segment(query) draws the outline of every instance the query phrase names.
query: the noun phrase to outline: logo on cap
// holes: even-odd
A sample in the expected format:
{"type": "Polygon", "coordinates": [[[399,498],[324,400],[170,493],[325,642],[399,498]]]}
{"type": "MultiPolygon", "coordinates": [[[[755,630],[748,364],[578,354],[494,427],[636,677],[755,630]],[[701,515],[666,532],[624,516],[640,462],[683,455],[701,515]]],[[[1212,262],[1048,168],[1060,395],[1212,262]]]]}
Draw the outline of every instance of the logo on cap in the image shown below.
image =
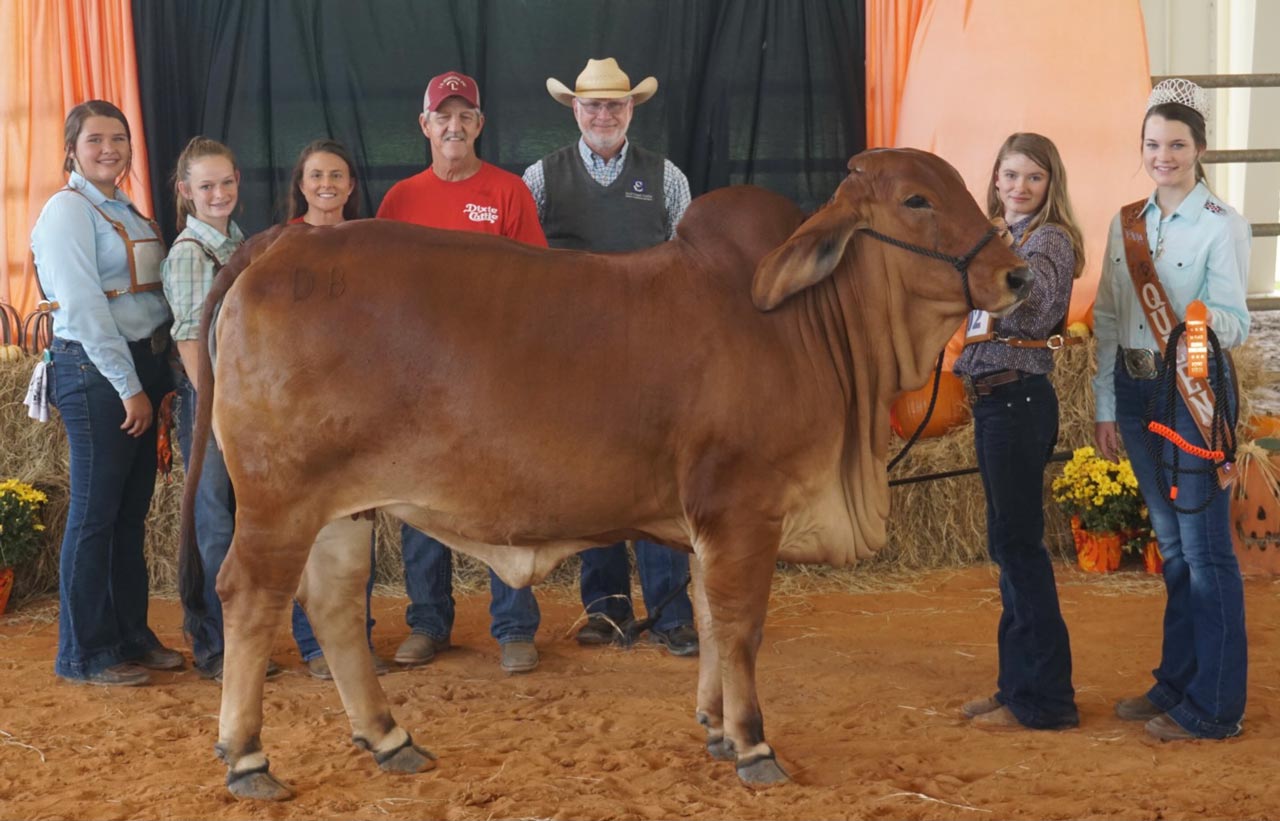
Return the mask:
{"type": "Polygon", "coordinates": [[[450,71],[434,77],[429,81],[424,99],[424,111],[433,112],[446,100],[452,96],[458,96],[472,107],[479,109],[479,90],[474,79],[457,71],[450,71]]]}

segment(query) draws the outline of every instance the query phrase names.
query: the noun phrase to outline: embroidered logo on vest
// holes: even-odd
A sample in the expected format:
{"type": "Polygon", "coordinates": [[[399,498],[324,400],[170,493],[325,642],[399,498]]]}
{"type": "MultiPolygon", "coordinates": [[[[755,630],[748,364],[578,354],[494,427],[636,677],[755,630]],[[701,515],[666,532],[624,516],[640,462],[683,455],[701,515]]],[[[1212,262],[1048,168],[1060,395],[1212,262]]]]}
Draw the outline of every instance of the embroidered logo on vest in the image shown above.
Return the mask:
{"type": "Polygon", "coordinates": [[[648,202],[654,199],[653,195],[645,193],[645,182],[641,179],[634,179],[629,190],[625,192],[626,199],[634,199],[648,202]]]}

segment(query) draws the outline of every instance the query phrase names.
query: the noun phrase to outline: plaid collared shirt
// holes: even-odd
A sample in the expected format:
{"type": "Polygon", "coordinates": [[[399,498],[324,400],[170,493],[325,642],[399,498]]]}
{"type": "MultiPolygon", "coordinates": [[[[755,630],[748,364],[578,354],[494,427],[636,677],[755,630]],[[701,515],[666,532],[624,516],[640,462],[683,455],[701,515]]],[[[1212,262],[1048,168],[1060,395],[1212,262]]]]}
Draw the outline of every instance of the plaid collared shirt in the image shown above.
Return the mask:
{"type": "MultiPolygon", "coordinates": [[[[666,237],[671,240],[675,235],[675,229],[691,201],[690,187],[686,176],[669,160],[664,158],[663,182],[666,237]]],[[[626,140],[618,155],[608,160],[593,152],[582,137],[578,142],[578,149],[586,170],[593,180],[603,187],[612,184],[623,172],[630,143],[626,140]]],[[[540,222],[544,219],[546,206],[546,184],[542,160],[539,160],[524,171],[523,180],[533,196],[540,222]]]]}
{"type": "Polygon", "coordinates": [[[178,236],[162,266],[162,279],[165,295],[175,316],[171,334],[175,342],[197,339],[201,312],[205,297],[211,288],[216,267],[200,246],[208,248],[218,260],[218,265],[225,265],[235,251],[245,240],[241,230],[233,221],[229,223],[229,237],[193,216],[188,216],[186,228],[178,236]],[[183,240],[195,239],[200,245],[183,240]]]}

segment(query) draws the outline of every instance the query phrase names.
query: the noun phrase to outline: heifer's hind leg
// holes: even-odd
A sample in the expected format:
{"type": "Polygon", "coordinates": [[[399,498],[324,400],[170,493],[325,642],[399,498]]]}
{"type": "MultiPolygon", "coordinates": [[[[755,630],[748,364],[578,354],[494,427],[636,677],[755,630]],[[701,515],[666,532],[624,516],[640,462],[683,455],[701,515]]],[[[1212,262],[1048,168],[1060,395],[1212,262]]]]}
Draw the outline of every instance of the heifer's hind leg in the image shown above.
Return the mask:
{"type": "Polygon", "coordinates": [[[223,687],[217,753],[228,766],[227,787],[238,798],[282,800],[292,797],[292,791],[270,775],[260,736],[263,720],[263,691],[269,654],[274,639],[285,620],[290,599],[297,586],[315,530],[300,526],[297,521],[281,522],[272,516],[255,515],[242,506],[238,512],[236,532],[215,586],[223,603],[224,643],[223,687]]]}
{"type": "Polygon", "coordinates": [[[369,571],[369,543],[372,533],[372,521],[344,517],[328,524],[322,529],[313,546],[298,591],[298,597],[317,635],[352,726],[354,743],[372,752],[380,767],[385,771],[415,773],[434,768],[435,755],[414,745],[408,733],[394,722],[386,696],[377,679],[366,637],[365,594],[369,571]]]}
{"type": "Polygon", "coordinates": [[[777,534],[764,523],[754,523],[757,527],[740,525],[707,535],[698,553],[702,563],[702,578],[722,675],[725,743],[732,745],[739,777],[746,783],[762,785],[788,781],[788,777],[776,762],[774,751],[765,740],[762,715],[755,682],[756,660],[761,640],[777,549],[777,534]]]}
{"type": "Polygon", "coordinates": [[[701,641],[697,698],[696,720],[707,730],[707,748],[712,757],[721,760],[732,760],[736,758],[732,742],[725,737],[723,707],[723,682],[718,645],[707,599],[701,560],[695,555],[689,560],[693,586],[693,603],[701,641]]]}

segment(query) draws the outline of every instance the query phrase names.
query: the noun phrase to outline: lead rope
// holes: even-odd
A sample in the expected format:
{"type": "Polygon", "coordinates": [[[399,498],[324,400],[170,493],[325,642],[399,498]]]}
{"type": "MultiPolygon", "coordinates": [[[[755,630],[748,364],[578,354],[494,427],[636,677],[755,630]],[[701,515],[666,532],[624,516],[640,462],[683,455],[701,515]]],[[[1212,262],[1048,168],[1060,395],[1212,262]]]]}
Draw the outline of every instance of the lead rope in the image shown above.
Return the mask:
{"type": "MultiPolygon", "coordinates": [[[[964,256],[954,256],[903,241],[868,228],[858,230],[881,242],[930,258],[946,262],[952,265],[960,274],[967,310],[972,311],[975,307],[972,301],[968,275],[968,267],[976,256],[999,231],[993,224],[964,256]]],[[[945,353],[945,349],[939,355],[935,366],[930,401],[926,413],[916,429],[901,450],[888,464],[887,471],[891,471],[905,456],[918,439],[927,425],[935,408],[940,385],[940,378],[945,353]]]]}
{"type": "MultiPolygon", "coordinates": [[[[968,267],[976,256],[996,234],[998,229],[993,225],[965,255],[957,257],[902,241],[869,228],[858,229],[877,240],[896,247],[931,258],[950,263],[960,274],[967,310],[974,310],[968,279],[968,267]]],[[[688,588],[692,576],[687,576],[684,583],[670,590],[645,619],[634,620],[621,631],[625,646],[631,646],[645,630],[649,630],[660,619],[663,608],[671,602],[677,593],[688,588]]],[[[918,439],[927,425],[935,408],[940,385],[940,378],[946,349],[939,354],[934,370],[933,383],[929,405],[924,417],[905,445],[888,465],[887,471],[891,471],[904,457],[918,439]]]]}
{"type": "Polygon", "coordinates": [[[945,350],[939,354],[933,374],[933,383],[930,400],[926,413],[914,432],[899,452],[888,464],[886,472],[892,471],[895,467],[905,456],[918,439],[927,425],[935,408],[940,386],[940,378],[945,350]]]}
{"type": "Polygon", "coordinates": [[[1184,508],[1178,504],[1178,477],[1184,475],[1215,474],[1219,466],[1235,460],[1236,439],[1235,435],[1236,419],[1228,400],[1229,385],[1225,358],[1216,335],[1211,328],[1206,330],[1216,370],[1212,386],[1215,398],[1208,449],[1192,445],[1176,432],[1176,375],[1177,343],[1185,331],[1185,323],[1176,326],[1170,333],[1163,358],[1163,393],[1166,412],[1164,424],[1156,420],[1156,401],[1160,394],[1154,392],[1146,408],[1147,423],[1143,441],[1149,456],[1157,466],[1156,477],[1162,496],[1177,513],[1194,514],[1204,511],[1222,490],[1214,478],[1207,482],[1203,501],[1194,507],[1184,508]],[[1209,463],[1208,467],[1192,468],[1180,466],[1182,452],[1209,463]],[[1171,464],[1163,459],[1162,439],[1173,444],[1171,464]],[[1166,478],[1165,469],[1170,471],[1172,481],[1166,478]]]}

